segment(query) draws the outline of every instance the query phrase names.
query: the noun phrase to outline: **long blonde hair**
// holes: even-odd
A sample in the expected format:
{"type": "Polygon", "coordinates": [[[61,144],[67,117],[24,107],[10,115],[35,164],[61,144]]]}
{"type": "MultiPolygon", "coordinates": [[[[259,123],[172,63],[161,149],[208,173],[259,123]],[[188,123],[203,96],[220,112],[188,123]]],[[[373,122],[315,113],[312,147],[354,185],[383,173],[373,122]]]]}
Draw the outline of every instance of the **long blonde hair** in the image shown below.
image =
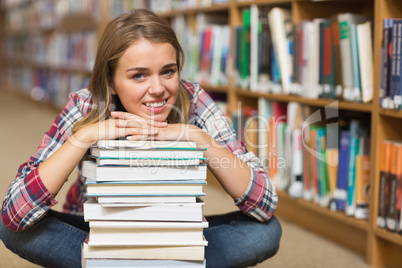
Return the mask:
{"type": "MultiPolygon", "coordinates": [[[[172,28],[170,27],[168,22],[161,18],[151,11],[143,9],[137,9],[119,16],[110,22],[103,33],[98,46],[95,61],[91,78],[89,82],[88,89],[92,95],[93,106],[91,111],[81,120],[74,125],[72,132],[74,133],[83,127],[108,118],[113,108],[120,103],[118,96],[111,94],[111,87],[113,87],[113,80],[119,59],[128,47],[134,42],[142,38],[155,43],[168,43],[172,45],[176,52],[176,59],[179,75],[184,63],[184,53],[172,28]]],[[[179,83],[179,90],[178,97],[175,104],[176,108],[171,111],[167,119],[168,123],[183,123],[188,122],[190,106],[189,97],[187,92],[179,83]]]]}

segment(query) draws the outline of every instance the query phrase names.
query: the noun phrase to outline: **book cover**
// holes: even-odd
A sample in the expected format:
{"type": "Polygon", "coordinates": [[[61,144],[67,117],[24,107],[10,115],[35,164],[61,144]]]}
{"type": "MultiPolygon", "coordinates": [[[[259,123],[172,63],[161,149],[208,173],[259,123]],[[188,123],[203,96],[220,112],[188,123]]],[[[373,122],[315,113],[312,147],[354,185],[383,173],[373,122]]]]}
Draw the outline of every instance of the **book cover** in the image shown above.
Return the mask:
{"type": "Polygon", "coordinates": [[[90,181],[127,181],[144,180],[145,177],[148,180],[206,180],[207,167],[205,164],[194,166],[188,166],[183,169],[183,167],[167,166],[143,166],[139,167],[125,166],[98,166],[95,162],[89,161],[83,161],[82,170],[82,175],[90,181]]]}
{"type": "Polygon", "coordinates": [[[165,245],[176,246],[207,245],[207,241],[203,239],[203,230],[208,227],[208,223],[205,219],[201,222],[150,222],[128,221],[90,221],[89,225],[90,227],[88,246],[150,246],[165,245]]]}
{"type": "Polygon", "coordinates": [[[123,220],[139,221],[202,221],[203,217],[203,207],[204,203],[184,204],[161,204],[149,206],[123,206],[119,207],[107,206],[97,203],[95,199],[91,198],[84,203],[84,221],[101,220],[118,220],[125,221],[123,220]]]}
{"type": "Polygon", "coordinates": [[[360,139],[359,150],[359,154],[356,158],[356,168],[355,172],[356,184],[356,206],[355,217],[358,219],[368,219],[369,215],[369,199],[370,177],[370,168],[371,170],[370,161],[370,137],[363,134],[360,139]]]}
{"type": "Polygon", "coordinates": [[[86,182],[87,190],[87,196],[157,196],[172,195],[190,195],[192,196],[203,195],[203,187],[207,182],[204,180],[184,180],[180,181],[136,181],[126,182],[122,181],[110,182],[100,182],[88,181],[86,182]]]}
{"type": "Polygon", "coordinates": [[[105,158],[198,158],[200,159],[204,157],[204,151],[207,149],[197,148],[157,148],[153,149],[147,148],[139,148],[133,149],[129,148],[117,149],[112,149],[114,148],[107,149],[96,147],[91,147],[89,151],[89,155],[96,157],[105,158]]]}
{"type": "Polygon", "coordinates": [[[82,257],[88,259],[92,258],[111,259],[135,259],[150,260],[148,259],[157,260],[187,260],[204,261],[205,246],[165,246],[161,245],[157,246],[129,246],[131,247],[123,246],[116,246],[94,247],[90,246],[86,243],[83,243],[83,248],[82,257]]]}
{"type": "Polygon", "coordinates": [[[343,84],[342,73],[342,67],[340,49],[340,33],[338,19],[338,14],[335,14],[331,16],[331,20],[333,39],[332,37],[333,43],[334,60],[335,76],[335,86],[336,84],[335,93],[337,98],[341,100],[343,93],[342,82],[343,84]]]}
{"type": "Polygon", "coordinates": [[[349,151],[349,155],[347,183],[347,202],[345,210],[347,216],[352,216],[355,214],[356,206],[356,192],[355,175],[356,161],[356,157],[359,153],[359,132],[360,120],[350,120],[350,136],[349,151]]]}
{"type": "Polygon", "coordinates": [[[391,165],[389,183],[389,203],[388,212],[386,216],[386,225],[387,229],[393,232],[399,232],[399,222],[400,216],[397,209],[397,203],[398,183],[399,185],[398,176],[398,167],[401,161],[398,157],[399,151],[402,150],[402,144],[398,142],[394,142],[392,145],[391,161],[391,165]]]}
{"type": "Polygon", "coordinates": [[[157,158],[141,158],[133,157],[129,158],[109,157],[107,158],[103,157],[99,157],[88,155],[94,159],[98,166],[134,166],[138,167],[149,166],[176,166],[176,167],[180,166],[184,168],[187,166],[193,166],[203,164],[206,158],[169,158],[165,157],[157,158]]]}
{"type": "Polygon", "coordinates": [[[127,140],[99,140],[96,144],[97,147],[102,148],[110,148],[114,149],[116,148],[120,149],[127,148],[140,148],[144,149],[149,148],[149,149],[162,148],[170,149],[177,148],[195,148],[197,147],[195,142],[187,141],[170,141],[148,140],[131,141],[127,140]]]}
{"type": "Polygon", "coordinates": [[[365,22],[365,23],[357,25],[358,52],[359,56],[359,63],[361,79],[361,84],[362,100],[365,104],[373,100],[373,86],[374,82],[373,78],[374,74],[373,50],[372,27],[372,22],[370,21],[365,22]]]}
{"type": "Polygon", "coordinates": [[[363,23],[367,21],[367,17],[363,15],[359,14],[351,13],[341,13],[337,15],[338,19],[340,36],[340,47],[342,78],[343,94],[343,98],[350,101],[354,100],[353,95],[354,80],[353,75],[353,63],[351,39],[351,25],[356,24],[363,23]]]}
{"type": "Polygon", "coordinates": [[[100,258],[96,259],[86,258],[82,258],[82,268],[92,268],[119,267],[123,268],[127,267],[142,267],[163,268],[167,267],[172,268],[206,268],[206,261],[194,261],[172,260],[152,260],[130,259],[110,259],[100,258]]]}
{"type": "Polygon", "coordinates": [[[391,166],[392,142],[390,141],[381,141],[380,148],[380,174],[379,191],[378,196],[379,194],[378,212],[376,222],[377,222],[377,226],[382,228],[386,228],[386,218],[388,211],[389,200],[386,192],[387,192],[391,166]]]}
{"type": "Polygon", "coordinates": [[[359,56],[359,52],[357,32],[357,24],[351,24],[350,27],[350,38],[351,48],[352,62],[353,84],[351,96],[350,100],[358,102],[362,102],[361,81],[360,73],[359,56]]]}
{"type": "Polygon", "coordinates": [[[342,130],[340,134],[340,144],[339,161],[339,165],[337,183],[336,189],[334,193],[334,197],[336,201],[336,206],[337,210],[344,211],[346,206],[347,196],[347,188],[349,160],[350,131],[346,130],[342,130]]]}
{"type": "Polygon", "coordinates": [[[144,204],[153,204],[162,203],[160,204],[169,203],[195,203],[197,198],[202,198],[206,195],[204,193],[198,196],[179,196],[175,195],[171,196],[100,196],[96,197],[99,204],[127,204],[131,203],[144,204]]]}
{"type": "Polygon", "coordinates": [[[292,80],[292,72],[291,61],[292,63],[291,47],[293,31],[292,19],[290,11],[287,9],[275,7],[269,11],[268,16],[269,23],[272,36],[272,41],[276,55],[275,56],[277,60],[280,72],[283,94],[290,94],[290,88],[292,80]]]}

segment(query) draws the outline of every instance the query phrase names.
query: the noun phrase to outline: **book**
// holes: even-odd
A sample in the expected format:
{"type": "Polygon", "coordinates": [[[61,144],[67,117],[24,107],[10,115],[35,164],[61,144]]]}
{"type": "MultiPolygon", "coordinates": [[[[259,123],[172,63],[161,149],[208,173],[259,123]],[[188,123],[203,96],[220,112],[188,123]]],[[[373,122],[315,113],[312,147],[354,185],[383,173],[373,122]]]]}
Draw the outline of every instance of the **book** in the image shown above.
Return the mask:
{"type": "Polygon", "coordinates": [[[335,86],[336,84],[335,93],[337,98],[342,98],[343,93],[342,84],[342,67],[340,49],[340,35],[338,19],[337,18],[338,14],[335,14],[331,16],[332,31],[333,36],[332,40],[333,40],[334,63],[335,73],[335,86]]]}
{"type": "Polygon", "coordinates": [[[355,214],[356,206],[356,194],[355,175],[356,161],[356,157],[359,153],[359,129],[361,122],[356,119],[350,121],[350,136],[348,164],[347,189],[347,201],[345,211],[347,215],[352,216],[355,214]]]}
{"type": "Polygon", "coordinates": [[[389,187],[388,191],[389,197],[389,204],[388,211],[386,217],[386,228],[393,232],[399,232],[399,223],[400,215],[397,209],[397,203],[398,197],[397,199],[399,188],[399,181],[398,170],[400,165],[401,159],[398,157],[401,156],[402,158],[402,143],[398,142],[393,142],[392,146],[391,159],[391,165],[389,181],[389,187]]]}
{"type": "Polygon", "coordinates": [[[292,61],[291,48],[292,44],[293,26],[290,10],[278,7],[274,7],[269,11],[268,16],[272,39],[272,43],[276,54],[275,57],[278,63],[280,72],[283,94],[289,94],[292,80],[292,71],[293,69],[291,65],[292,61]]]}
{"type": "Polygon", "coordinates": [[[98,203],[93,198],[89,198],[84,204],[84,217],[85,221],[98,220],[124,220],[147,221],[202,221],[203,217],[203,202],[186,204],[160,204],[149,206],[134,205],[120,206],[122,207],[105,206],[98,203]]]}
{"type": "Polygon", "coordinates": [[[176,246],[207,245],[207,241],[203,239],[203,229],[208,227],[208,223],[205,219],[200,222],[176,222],[122,221],[90,221],[89,225],[90,227],[88,246],[152,246],[163,245],[176,246]]]}
{"type": "Polygon", "coordinates": [[[206,261],[194,261],[172,260],[153,260],[131,259],[108,259],[100,258],[98,259],[82,258],[82,262],[81,266],[84,268],[98,268],[115,267],[119,267],[123,268],[127,267],[142,267],[163,268],[167,267],[172,268],[206,268],[206,261]]]}
{"type": "Polygon", "coordinates": [[[169,196],[99,196],[96,198],[99,204],[126,204],[135,203],[140,204],[145,203],[143,204],[172,203],[195,203],[198,198],[205,196],[205,192],[203,194],[195,196],[179,196],[175,195],[169,196]]]}
{"type": "Polygon", "coordinates": [[[205,149],[195,148],[172,148],[174,149],[166,148],[159,148],[152,150],[148,148],[135,148],[137,149],[126,148],[122,150],[118,149],[108,149],[96,147],[91,147],[89,151],[89,155],[94,157],[113,158],[197,158],[202,159],[205,149]]]}
{"type": "Polygon", "coordinates": [[[141,167],[146,166],[182,166],[182,167],[198,165],[202,164],[207,158],[167,158],[169,157],[164,158],[160,157],[161,158],[153,158],[149,157],[145,158],[144,157],[140,158],[134,157],[127,158],[111,157],[99,157],[88,155],[93,158],[98,166],[137,166],[141,167]]]}
{"type": "Polygon", "coordinates": [[[340,134],[340,143],[339,160],[339,164],[337,180],[337,184],[336,188],[334,192],[334,198],[336,202],[336,206],[337,210],[344,211],[346,206],[347,196],[347,190],[349,159],[350,135],[349,130],[343,130],[340,134]]]}
{"type": "Polygon", "coordinates": [[[127,140],[99,140],[96,144],[97,147],[102,148],[117,148],[121,149],[122,148],[153,148],[151,149],[160,148],[166,148],[170,149],[175,148],[196,148],[196,142],[188,141],[170,141],[148,140],[131,141],[127,140]]]}
{"type": "Polygon", "coordinates": [[[183,180],[181,181],[141,181],[123,182],[119,181],[115,182],[101,182],[87,181],[87,196],[148,196],[179,195],[189,195],[193,196],[198,195],[203,195],[203,187],[207,182],[204,180],[183,180]]]}
{"type": "Polygon", "coordinates": [[[140,167],[122,166],[99,166],[94,162],[86,160],[87,161],[83,161],[82,172],[82,176],[86,177],[88,181],[121,181],[150,180],[206,180],[207,167],[205,164],[194,166],[188,166],[183,169],[183,167],[167,166],[144,166],[140,167]]]}
{"type": "Polygon", "coordinates": [[[351,101],[362,102],[361,85],[360,69],[359,60],[358,42],[357,31],[357,24],[352,24],[349,26],[350,36],[351,49],[352,61],[353,85],[350,98],[351,101]]]}
{"type": "Polygon", "coordinates": [[[342,70],[342,74],[343,98],[346,100],[354,100],[353,95],[353,88],[354,84],[352,56],[351,33],[350,29],[352,24],[357,24],[366,22],[369,19],[365,16],[360,14],[350,13],[341,13],[336,17],[338,18],[340,37],[340,50],[342,70]]]}
{"type": "Polygon", "coordinates": [[[382,48],[381,73],[380,96],[380,104],[382,108],[388,108],[390,100],[390,66],[391,58],[390,51],[392,51],[392,37],[393,19],[384,19],[383,32],[382,48]]]}
{"type": "Polygon", "coordinates": [[[365,22],[365,23],[357,25],[357,31],[358,47],[361,84],[362,100],[365,104],[373,100],[373,83],[374,69],[373,56],[372,22],[370,21],[365,22]]]}
{"type": "Polygon", "coordinates": [[[151,259],[156,260],[188,260],[203,261],[204,259],[205,246],[165,246],[161,245],[157,246],[116,246],[94,247],[89,246],[87,243],[83,243],[82,250],[82,254],[83,258],[104,259],[140,259],[147,260],[151,259]]]}
{"type": "Polygon", "coordinates": [[[370,137],[363,135],[360,139],[359,150],[359,155],[356,156],[356,167],[355,171],[356,189],[356,206],[355,217],[359,219],[368,219],[369,215],[369,198],[370,176],[370,137]]]}
{"type": "Polygon", "coordinates": [[[386,226],[386,217],[388,212],[389,200],[386,193],[388,188],[388,184],[390,173],[391,165],[392,141],[382,141],[380,147],[380,170],[379,195],[378,212],[376,221],[378,227],[385,228],[386,226]]]}

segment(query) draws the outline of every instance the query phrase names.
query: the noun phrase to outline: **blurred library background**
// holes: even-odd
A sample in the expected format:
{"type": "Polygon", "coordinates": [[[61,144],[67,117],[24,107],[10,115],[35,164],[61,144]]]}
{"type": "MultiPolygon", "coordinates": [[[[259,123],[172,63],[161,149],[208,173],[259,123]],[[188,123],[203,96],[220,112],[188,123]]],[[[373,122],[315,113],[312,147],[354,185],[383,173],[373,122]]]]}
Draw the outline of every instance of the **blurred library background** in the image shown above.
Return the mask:
{"type": "MultiPolygon", "coordinates": [[[[282,224],[283,236],[279,253],[257,267],[402,267],[402,217],[401,213],[402,199],[402,134],[397,127],[402,121],[402,87],[400,54],[402,35],[402,0],[148,0],[0,0],[0,112],[2,127],[0,138],[3,142],[0,161],[5,174],[0,179],[0,194],[3,195],[21,163],[34,153],[43,134],[68,101],[69,93],[86,87],[89,81],[99,38],[108,23],[119,14],[138,8],[152,9],[172,25],[187,56],[181,78],[199,82],[218,104],[233,125],[240,140],[261,159],[278,191],[279,203],[276,215],[282,224]]],[[[205,214],[221,213],[238,209],[209,173],[205,214]]],[[[35,267],[13,254],[0,243],[0,267],[35,267]]],[[[66,190],[58,195],[60,210],[66,190]]]]}

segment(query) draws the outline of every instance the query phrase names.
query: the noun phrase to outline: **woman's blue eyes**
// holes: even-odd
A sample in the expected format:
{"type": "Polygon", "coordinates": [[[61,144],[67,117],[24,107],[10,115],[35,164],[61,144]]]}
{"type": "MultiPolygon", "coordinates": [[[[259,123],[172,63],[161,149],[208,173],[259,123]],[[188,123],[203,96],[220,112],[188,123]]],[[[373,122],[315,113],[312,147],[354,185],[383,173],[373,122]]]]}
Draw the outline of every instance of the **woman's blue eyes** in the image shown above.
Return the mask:
{"type": "Polygon", "coordinates": [[[138,80],[142,79],[144,76],[141,74],[135,74],[134,76],[133,74],[133,79],[138,80]]]}
{"type": "MultiPolygon", "coordinates": [[[[172,76],[177,71],[173,69],[169,69],[167,70],[162,72],[162,75],[172,76]]],[[[132,76],[133,79],[138,80],[144,79],[146,75],[145,75],[141,73],[137,73],[132,76]]]]}

